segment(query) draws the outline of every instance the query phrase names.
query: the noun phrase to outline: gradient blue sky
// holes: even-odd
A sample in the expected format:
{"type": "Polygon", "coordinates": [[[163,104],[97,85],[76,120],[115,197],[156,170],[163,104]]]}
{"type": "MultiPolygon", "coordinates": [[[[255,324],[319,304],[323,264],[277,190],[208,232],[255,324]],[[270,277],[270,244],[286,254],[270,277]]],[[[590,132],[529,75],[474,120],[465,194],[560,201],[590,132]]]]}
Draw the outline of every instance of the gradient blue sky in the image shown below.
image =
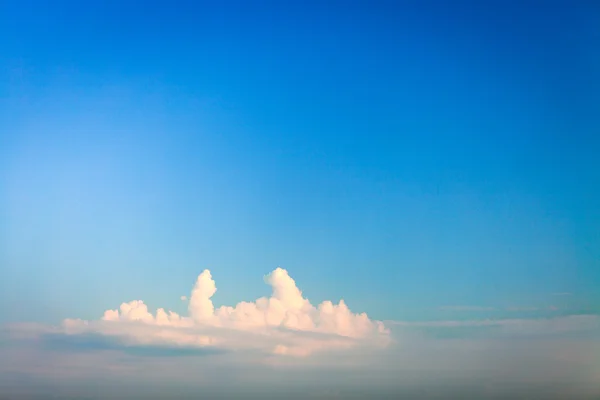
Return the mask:
{"type": "Polygon", "coordinates": [[[466,1],[314,2],[158,2],[4,1],[0,7],[0,321],[56,322],[65,317],[95,318],[126,300],[142,298],[151,306],[183,310],[179,295],[188,294],[198,273],[209,267],[218,285],[215,304],[228,304],[269,294],[261,277],[279,265],[289,270],[310,300],[345,299],[351,308],[381,320],[445,318],[444,306],[561,308],[573,312],[600,310],[600,14],[597,2],[466,1]]]}

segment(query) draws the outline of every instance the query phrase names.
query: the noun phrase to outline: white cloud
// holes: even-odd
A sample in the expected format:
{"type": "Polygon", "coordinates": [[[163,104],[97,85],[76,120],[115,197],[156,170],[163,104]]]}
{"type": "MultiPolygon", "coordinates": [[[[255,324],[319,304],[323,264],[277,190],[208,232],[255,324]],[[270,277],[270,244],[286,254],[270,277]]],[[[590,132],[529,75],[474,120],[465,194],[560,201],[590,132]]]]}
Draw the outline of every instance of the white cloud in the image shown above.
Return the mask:
{"type": "Polygon", "coordinates": [[[209,270],[203,271],[198,277],[190,295],[188,308],[189,317],[159,308],[154,315],[140,299],[122,303],[119,309],[107,310],[100,321],[64,320],[62,328],[66,334],[98,333],[104,335],[116,336],[127,343],[149,345],[153,344],[190,347],[213,347],[229,350],[243,349],[264,351],[273,355],[306,356],[318,351],[352,348],[361,345],[386,345],[390,341],[389,332],[382,322],[370,320],[365,313],[353,314],[342,299],[337,305],[327,300],[315,307],[306,299],[286,270],[277,268],[264,279],[273,288],[271,297],[262,297],[253,302],[241,302],[234,307],[226,306],[215,308],[211,299],[218,289],[209,270]]]}
{"type": "Polygon", "coordinates": [[[182,301],[187,301],[187,296],[183,295],[180,297],[181,302],[182,301]]]}

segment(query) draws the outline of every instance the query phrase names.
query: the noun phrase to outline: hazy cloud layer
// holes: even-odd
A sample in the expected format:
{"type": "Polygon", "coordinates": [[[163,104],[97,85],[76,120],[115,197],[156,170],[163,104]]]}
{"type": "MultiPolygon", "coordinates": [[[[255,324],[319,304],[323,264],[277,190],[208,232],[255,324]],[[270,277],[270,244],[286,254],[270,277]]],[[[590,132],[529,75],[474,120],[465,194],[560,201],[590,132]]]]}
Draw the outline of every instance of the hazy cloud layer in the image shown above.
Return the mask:
{"type": "Polygon", "coordinates": [[[490,311],[495,309],[493,307],[471,306],[459,305],[457,306],[444,306],[440,307],[441,312],[442,311],[490,311]]]}
{"type": "Polygon", "coordinates": [[[503,308],[490,307],[478,306],[443,306],[439,308],[440,311],[463,312],[477,312],[496,311],[519,312],[533,312],[554,311],[558,311],[559,309],[557,306],[552,305],[545,307],[521,306],[515,306],[503,308]]]}
{"type": "Polygon", "coordinates": [[[394,326],[413,327],[481,327],[488,326],[502,328],[502,332],[511,332],[523,334],[550,335],[562,334],[568,332],[584,332],[589,331],[594,332],[600,329],[600,316],[593,314],[583,314],[581,315],[572,315],[549,318],[538,318],[492,319],[466,320],[447,320],[425,321],[385,321],[386,325],[394,326]]]}
{"type": "MultiPolygon", "coordinates": [[[[16,396],[47,390],[65,396],[89,398],[91,393],[100,393],[97,398],[131,398],[134,394],[146,398],[188,398],[200,395],[212,398],[282,398],[329,398],[337,395],[343,398],[496,398],[571,399],[594,399],[599,397],[600,361],[599,318],[596,314],[542,319],[464,321],[396,322],[392,334],[395,340],[383,351],[374,352],[363,346],[355,346],[338,353],[317,352],[306,358],[272,358],[270,363],[252,353],[227,350],[214,351],[215,347],[174,347],[169,345],[129,343],[126,336],[91,332],[66,336],[60,327],[53,328],[34,324],[13,325],[0,332],[0,383],[1,393],[12,393],[16,396]],[[448,329],[460,332],[464,326],[478,330],[482,334],[447,337],[422,335],[423,325],[428,329],[448,329]],[[489,329],[491,325],[510,328],[510,335],[493,335],[489,329]],[[584,335],[569,336],[571,332],[588,333],[584,335]]],[[[306,331],[305,336],[316,335],[306,331]]]]}
{"type": "Polygon", "coordinates": [[[151,312],[142,300],[123,302],[118,309],[107,310],[101,319],[90,321],[68,319],[58,326],[29,323],[7,325],[0,329],[0,393],[15,397],[43,398],[46,392],[65,398],[82,398],[96,392],[98,398],[172,398],[197,397],[198,393],[211,398],[337,398],[519,398],[525,394],[535,399],[597,399],[600,394],[600,316],[593,314],[530,318],[483,319],[428,321],[373,321],[365,314],[352,313],[343,301],[311,305],[285,270],[277,269],[264,278],[271,287],[272,295],[232,306],[215,307],[211,299],[218,289],[209,271],[201,272],[187,298],[189,315],[185,316],[162,309],[151,312]]]}

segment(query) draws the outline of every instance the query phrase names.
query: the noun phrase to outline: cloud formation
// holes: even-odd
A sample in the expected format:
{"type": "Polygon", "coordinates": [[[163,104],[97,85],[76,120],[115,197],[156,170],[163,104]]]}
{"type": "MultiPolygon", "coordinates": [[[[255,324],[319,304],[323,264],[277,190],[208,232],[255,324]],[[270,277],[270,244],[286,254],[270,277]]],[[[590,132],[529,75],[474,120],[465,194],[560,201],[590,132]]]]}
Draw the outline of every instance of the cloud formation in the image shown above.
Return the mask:
{"type": "Polygon", "coordinates": [[[389,331],[382,322],[370,320],[366,313],[354,314],[342,299],[337,305],[327,300],[315,307],[306,299],[286,270],[278,268],[265,277],[265,282],[272,287],[272,296],[262,297],[253,302],[240,302],[235,307],[225,306],[215,308],[211,298],[218,290],[209,270],[205,270],[198,276],[189,298],[188,308],[189,316],[185,316],[160,308],[153,314],[141,299],[122,303],[119,309],[106,310],[100,322],[68,319],[63,322],[64,334],[98,334],[116,336],[124,342],[133,345],[156,345],[198,348],[211,347],[230,350],[258,350],[277,355],[306,356],[318,351],[347,349],[358,346],[384,346],[390,342],[389,331]]]}
{"type": "Polygon", "coordinates": [[[545,336],[584,332],[600,332],[600,316],[595,314],[581,314],[547,318],[498,319],[462,320],[444,320],[412,322],[402,321],[386,321],[386,325],[410,328],[445,328],[486,327],[494,327],[499,329],[498,333],[504,334],[524,336],[532,335],[537,336],[543,335],[545,336]]]}

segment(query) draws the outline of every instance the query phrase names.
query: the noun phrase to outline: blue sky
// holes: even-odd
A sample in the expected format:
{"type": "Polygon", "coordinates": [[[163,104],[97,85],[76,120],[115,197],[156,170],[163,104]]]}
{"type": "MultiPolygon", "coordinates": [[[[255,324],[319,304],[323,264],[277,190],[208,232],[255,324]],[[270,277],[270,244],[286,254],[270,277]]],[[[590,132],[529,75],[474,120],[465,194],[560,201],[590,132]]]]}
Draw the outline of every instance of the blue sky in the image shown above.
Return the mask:
{"type": "Polygon", "coordinates": [[[55,325],[65,318],[99,319],[103,312],[131,299],[142,299],[152,311],[161,306],[185,315],[187,306],[178,297],[189,294],[198,275],[207,267],[217,283],[214,306],[255,299],[270,293],[262,278],[278,266],[286,269],[313,304],[343,298],[352,310],[378,320],[406,321],[538,317],[600,312],[600,10],[595,2],[470,2],[203,2],[151,3],[7,1],[0,8],[0,323],[31,321],[55,325]]]}

